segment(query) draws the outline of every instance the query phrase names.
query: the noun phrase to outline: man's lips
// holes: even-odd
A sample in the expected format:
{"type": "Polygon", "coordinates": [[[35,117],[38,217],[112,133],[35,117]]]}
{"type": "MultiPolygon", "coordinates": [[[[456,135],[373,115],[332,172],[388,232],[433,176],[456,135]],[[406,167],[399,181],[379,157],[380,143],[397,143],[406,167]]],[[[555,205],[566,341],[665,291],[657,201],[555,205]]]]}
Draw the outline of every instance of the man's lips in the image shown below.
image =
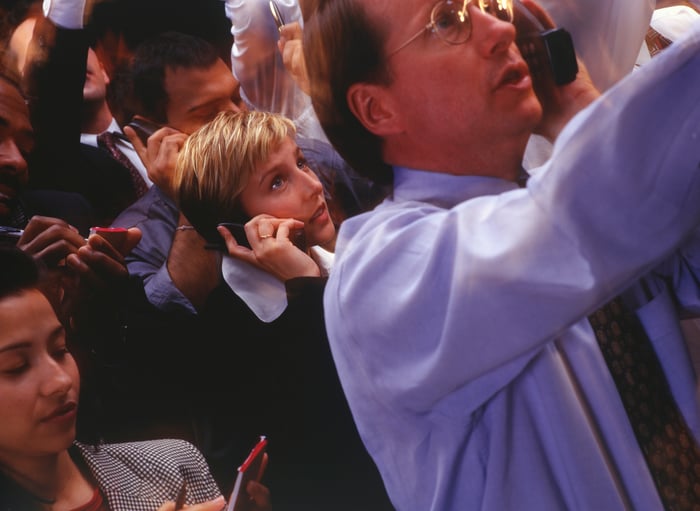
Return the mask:
{"type": "Polygon", "coordinates": [[[520,85],[525,79],[529,79],[529,71],[525,61],[514,63],[507,66],[503,70],[496,81],[496,85],[493,89],[498,89],[505,86],[514,85],[520,85]]]}

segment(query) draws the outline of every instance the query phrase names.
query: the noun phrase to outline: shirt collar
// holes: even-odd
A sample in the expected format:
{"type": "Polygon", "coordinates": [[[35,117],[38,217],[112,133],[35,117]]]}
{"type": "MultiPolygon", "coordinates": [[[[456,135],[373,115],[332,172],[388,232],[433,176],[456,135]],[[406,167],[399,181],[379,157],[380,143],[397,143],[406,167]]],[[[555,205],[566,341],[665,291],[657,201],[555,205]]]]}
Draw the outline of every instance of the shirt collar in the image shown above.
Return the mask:
{"type": "MultiPolygon", "coordinates": [[[[80,142],[84,144],[90,145],[94,147],[98,147],[97,138],[98,134],[81,133],[80,138],[80,142]]],[[[114,132],[123,133],[118,123],[114,117],[109,126],[105,131],[110,132],[114,132]]]]}
{"type": "Polygon", "coordinates": [[[450,208],[462,202],[476,197],[488,195],[495,195],[519,188],[516,183],[498,178],[468,175],[456,175],[430,171],[419,170],[403,167],[394,167],[394,200],[427,202],[446,208],[450,208]]]}
{"type": "MultiPolygon", "coordinates": [[[[232,291],[241,298],[260,320],[267,323],[274,321],[284,312],[288,304],[285,284],[270,274],[246,262],[225,254],[222,259],[222,272],[223,278],[232,291]]],[[[328,276],[334,262],[334,254],[318,246],[312,246],[310,250],[310,255],[319,266],[323,276],[328,276]]]]}

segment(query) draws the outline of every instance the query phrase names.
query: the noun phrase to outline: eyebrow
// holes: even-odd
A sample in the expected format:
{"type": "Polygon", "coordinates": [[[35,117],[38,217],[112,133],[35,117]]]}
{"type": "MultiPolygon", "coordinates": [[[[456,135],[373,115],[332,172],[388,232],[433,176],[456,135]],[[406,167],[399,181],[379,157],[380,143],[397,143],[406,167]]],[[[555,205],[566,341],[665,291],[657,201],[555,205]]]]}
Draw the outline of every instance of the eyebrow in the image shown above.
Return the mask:
{"type": "Polygon", "coordinates": [[[191,113],[206,109],[214,106],[221,101],[221,98],[216,98],[202,103],[194,105],[187,109],[187,113],[191,113]]]}
{"type": "Polygon", "coordinates": [[[0,354],[21,349],[27,348],[31,346],[31,342],[27,341],[20,341],[1,347],[0,348],[0,354]]]}
{"type": "MultiPolygon", "coordinates": [[[[33,142],[35,140],[35,136],[34,131],[30,128],[22,128],[18,130],[21,136],[29,137],[33,142]]],[[[5,129],[11,127],[10,121],[5,116],[0,116],[0,129],[5,129]]]]}
{"type": "MultiPolygon", "coordinates": [[[[0,354],[12,351],[23,349],[30,348],[33,342],[26,340],[14,342],[5,346],[0,347],[0,354]]],[[[51,343],[65,331],[63,326],[59,324],[50,333],[48,337],[51,343]]]]}
{"type": "MultiPolygon", "coordinates": [[[[279,166],[280,165],[276,165],[261,175],[259,182],[259,185],[262,185],[267,176],[277,171],[279,166]]],[[[303,154],[300,148],[295,143],[294,145],[295,149],[294,153],[295,159],[301,157],[303,157],[303,154]]]]}

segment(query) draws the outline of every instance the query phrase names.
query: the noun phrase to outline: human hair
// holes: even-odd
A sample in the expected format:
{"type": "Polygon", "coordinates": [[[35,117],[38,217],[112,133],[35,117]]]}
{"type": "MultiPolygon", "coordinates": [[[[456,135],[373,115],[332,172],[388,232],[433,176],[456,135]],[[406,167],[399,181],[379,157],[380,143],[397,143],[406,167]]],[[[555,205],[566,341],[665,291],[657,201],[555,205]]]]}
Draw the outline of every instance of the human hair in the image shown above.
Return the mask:
{"type": "Polygon", "coordinates": [[[382,159],[382,140],[367,130],[352,113],[347,102],[347,93],[351,85],[362,82],[386,84],[392,79],[386,68],[386,59],[383,49],[386,32],[372,22],[356,0],[317,0],[304,28],[303,48],[310,82],[310,94],[315,112],[330,142],[350,166],[379,185],[391,184],[393,179],[391,168],[382,159]]]}
{"type": "Polygon", "coordinates": [[[21,84],[21,77],[19,73],[15,67],[10,62],[6,61],[2,61],[0,64],[0,79],[13,88],[17,90],[20,95],[21,96],[26,99],[26,95],[24,90],[21,84]]]}
{"type": "Polygon", "coordinates": [[[265,162],[282,143],[285,137],[294,137],[296,131],[293,122],[282,115],[260,111],[223,112],[189,136],[178,156],[173,181],[179,208],[201,235],[209,241],[216,241],[220,239],[216,229],[217,224],[223,222],[245,222],[250,216],[241,209],[239,197],[246,186],[250,177],[261,163],[265,162]]]}
{"type": "MultiPolygon", "coordinates": [[[[19,294],[27,290],[38,289],[40,276],[40,268],[31,256],[15,246],[9,245],[0,245],[0,287],[0,301],[19,294]]],[[[0,469],[0,509],[16,511],[30,511],[34,509],[40,510],[44,508],[36,500],[32,500],[30,493],[25,490],[0,469]]],[[[0,78],[4,78],[1,74],[0,78]]]]}
{"type": "Polygon", "coordinates": [[[131,91],[133,103],[139,114],[161,123],[167,123],[166,109],[169,99],[165,90],[165,75],[167,69],[186,68],[205,69],[213,66],[220,57],[216,48],[209,42],[199,37],[181,32],[167,31],[145,40],[136,47],[131,67],[131,91]]]}
{"type": "Polygon", "coordinates": [[[17,247],[10,245],[0,245],[0,268],[2,268],[2,272],[0,272],[0,301],[10,296],[16,295],[23,291],[31,289],[38,289],[40,276],[40,268],[32,257],[17,247]]]}

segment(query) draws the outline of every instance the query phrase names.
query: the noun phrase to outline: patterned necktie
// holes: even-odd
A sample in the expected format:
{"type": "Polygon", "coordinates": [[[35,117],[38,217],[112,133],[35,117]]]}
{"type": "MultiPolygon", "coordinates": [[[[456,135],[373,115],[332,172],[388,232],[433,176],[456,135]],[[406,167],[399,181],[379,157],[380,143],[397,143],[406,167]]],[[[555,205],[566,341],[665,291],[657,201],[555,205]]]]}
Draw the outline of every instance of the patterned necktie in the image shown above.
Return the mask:
{"type": "Polygon", "coordinates": [[[117,145],[117,136],[111,132],[105,132],[97,136],[98,146],[108,151],[112,157],[122,165],[128,169],[137,199],[141,197],[148,191],[148,186],[140,173],[126,155],[121,151],[117,145]]]}
{"type": "Polygon", "coordinates": [[[651,57],[653,57],[661,51],[672,44],[672,41],[662,35],[651,27],[649,27],[645,36],[645,41],[649,51],[651,57]]]}
{"type": "Polygon", "coordinates": [[[666,379],[647,334],[636,315],[627,309],[619,298],[615,298],[589,317],[601,350],[617,387],[634,432],[665,508],[669,510],[700,510],[700,451],[679,410],[671,393],[666,379]]]}

